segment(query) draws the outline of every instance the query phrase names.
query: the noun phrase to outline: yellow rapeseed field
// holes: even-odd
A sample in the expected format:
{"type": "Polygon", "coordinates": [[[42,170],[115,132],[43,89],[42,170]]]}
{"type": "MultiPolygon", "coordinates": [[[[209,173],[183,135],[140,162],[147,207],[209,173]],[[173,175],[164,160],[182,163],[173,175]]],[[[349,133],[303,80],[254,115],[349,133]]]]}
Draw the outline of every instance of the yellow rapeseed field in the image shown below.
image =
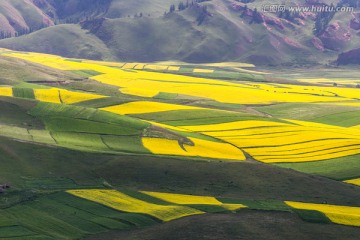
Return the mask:
{"type": "Polygon", "coordinates": [[[356,178],[358,179],[353,179],[344,181],[344,182],[359,186],[360,186],[360,178],[356,178]]]}
{"type": "Polygon", "coordinates": [[[196,68],[192,71],[195,73],[213,73],[214,71],[215,70],[207,69],[200,69],[196,68]]]}
{"type": "Polygon", "coordinates": [[[289,120],[285,119],[285,123],[265,121],[252,121],[250,120],[208,125],[186,126],[180,128],[202,133],[228,142],[247,152],[257,160],[268,163],[285,162],[297,162],[318,161],[353,155],[360,153],[360,131],[346,128],[302,121],[289,120]]]}
{"type": "Polygon", "coordinates": [[[160,138],[153,138],[143,137],[142,140],[143,146],[153,153],[155,154],[168,155],[191,156],[196,157],[202,157],[219,159],[240,160],[244,160],[246,159],[242,151],[235,147],[229,144],[225,143],[214,142],[200,139],[193,138],[189,138],[194,144],[194,146],[183,144],[181,147],[178,141],[160,138]]]}
{"type": "Polygon", "coordinates": [[[360,207],[338,206],[336,205],[318,204],[307,203],[295,202],[288,201],[285,203],[294,208],[301,209],[310,210],[314,210],[319,211],[325,214],[332,222],[345,225],[356,226],[360,227],[360,207]]]}
{"type": "Polygon", "coordinates": [[[214,124],[205,125],[189,126],[183,126],[182,128],[188,129],[193,131],[208,132],[212,131],[216,132],[217,131],[221,132],[222,131],[233,130],[249,128],[266,127],[271,127],[276,126],[280,127],[285,126],[289,126],[289,124],[277,122],[265,121],[249,120],[251,121],[239,121],[226,123],[214,124]]]}
{"type": "Polygon", "coordinates": [[[13,92],[11,87],[0,87],[0,96],[9,96],[9,97],[13,96],[13,92]]]}
{"type": "Polygon", "coordinates": [[[136,114],[149,113],[160,112],[178,110],[195,110],[202,109],[196,107],[181,105],[171,104],[158,102],[142,101],[139,101],[135,102],[125,103],[123,104],[104,108],[100,109],[106,111],[124,115],[129,114],[136,114]]]}
{"type": "Polygon", "coordinates": [[[34,89],[35,98],[40,101],[45,102],[70,104],[96,99],[103,98],[106,96],[96,95],[97,94],[83,93],[77,92],[61,89],[56,88],[52,88],[50,89],[34,89]]]}
{"type": "Polygon", "coordinates": [[[176,66],[169,66],[167,70],[170,71],[179,71],[180,69],[180,67],[176,66]]]}
{"type": "Polygon", "coordinates": [[[163,221],[169,221],[183,217],[200,214],[206,213],[189,207],[176,205],[159,205],[146,202],[129,196],[125,194],[115,190],[109,190],[89,189],[87,190],[68,190],[67,192],[75,196],[83,198],[91,201],[96,202],[120,211],[136,213],[143,213],[157,218],[163,221]]]}
{"type": "Polygon", "coordinates": [[[208,196],[199,196],[180,194],[167,193],[142,191],[142,193],[158,198],[171,203],[180,204],[190,204],[211,205],[215,205],[220,206],[228,210],[237,210],[241,208],[246,208],[247,206],[240,204],[224,204],[217,200],[216,198],[208,196]]]}
{"type": "Polygon", "coordinates": [[[221,205],[222,203],[215,198],[214,197],[204,196],[199,196],[180,194],[166,193],[142,191],[142,193],[161,199],[168,202],[179,204],[204,204],[217,205],[221,205]]]}
{"type": "MultiPolygon", "coordinates": [[[[164,92],[187,95],[211,99],[221,102],[244,104],[268,104],[282,102],[338,102],[354,100],[358,97],[358,89],[329,87],[326,88],[317,86],[302,86],[282,84],[268,84],[262,83],[256,84],[249,82],[235,83],[217,80],[178,75],[170,73],[150,72],[138,70],[127,71],[118,68],[114,68],[92,62],[84,62],[70,61],[57,56],[35,53],[24,54],[22,53],[7,53],[3,55],[19,58],[63,70],[94,70],[103,74],[91,78],[95,80],[107,84],[118,86],[119,88],[132,89],[150,89],[157,92],[164,92]]],[[[138,63],[127,63],[121,68],[129,68],[133,69],[138,63]]]]}

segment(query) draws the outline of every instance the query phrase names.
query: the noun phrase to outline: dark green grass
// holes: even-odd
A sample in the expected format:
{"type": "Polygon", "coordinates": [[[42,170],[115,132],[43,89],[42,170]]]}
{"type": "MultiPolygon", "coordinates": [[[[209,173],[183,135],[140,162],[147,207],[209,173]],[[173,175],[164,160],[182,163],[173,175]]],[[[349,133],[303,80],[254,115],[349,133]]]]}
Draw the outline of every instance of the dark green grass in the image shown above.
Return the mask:
{"type": "Polygon", "coordinates": [[[75,149],[93,151],[109,151],[109,148],[104,143],[102,140],[100,135],[96,134],[81,133],[71,132],[56,132],[56,131],[51,133],[52,137],[55,139],[56,143],[60,145],[61,146],[75,149]]]}
{"type": "Polygon", "coordinates": [[[58,117],[56,118],[45,118],[43,119],[46,125],[47,129],[53,132],[62,132],[85,133],[95,134],[114,135],[126,135],[139,134],[142,132],[133,128],[131,124],[124,125],[116,124],[112,124],[101,122],[97,122],[90,120],[67,118],[58,117]]]}
{"type": "Polygon", "coordinates": [[[50,189],[52,190],[57,189],[66,189],[77,188],[78,186],[72,179],[64,178],[25,178],[24,176],[25,182],[25,187],[29,189],[50,189]]]}
{"type": "Polygon", "coordinates": [[[300,103],[281,103],[273,105],[261,107],[256,107],[257,110],[270,114],[277,118],[285,118],[301,120],[310,120],[315,118],[324,117],[330,114],[344,113],[359,109],[359,108],[347,106],[339,106],[327,104],[300,103]]]}
{"type": "Polygon", "coordinates": [[[40,102],[30,112],[31,115],[44,119],[48,128],[53,131],[66,131],[75,132],[94,133],[127,135],[136,134],[140,134],[142,130],[150,125],[149,124],[130,117],[115,114],[91,108],[64,105],[60,104],[44,103],[40,102]]]}
{"type": "Polygon", "coordinates": [[[80,210],[60,203],[56,201],[45,198],[42,198],[37,201],[33,202],[29,204],[31,207],[40,211],[48,213],[51,217],[57,218],[70,224],[78,228],[86,233],[95,234],[93,233],[105,232],[108,228],[112,229],[114,226],[118,225],[121,230],[127,224],[113,220],[100,217],[91,214],[85,211],[80,210]],[[106,223],[111,223],[107,226],[106,223]]]}
{"type": "Polygon", "coordinates": [[[69,238],[67,239],[75,238],[79,238],[85,234],[85,232],[81,230],[67,222],[56,218],[44,212],[30,207],[26,205],[17,205],[17,206],[9,208],[3,211],[11,218],[15,218],[18,219],[19,223],[26,226],[30,229],[35,232],[53,237],[58,239],[69,238]],[[36,216],[36,218],[33,217],[36,216]]]}
{"type": "Polygon", "coordinates": [[[78,106],[94,108],[102,108],[117,105],[125,103],[131,102],[129,99],[116,97],[108,97],[106,98],[96,99],[82,102],[74,104],[74,105],[78,106]]]}
{"type": "Polygon", "coordinates": [[[35,106],[35,102],[23,100],[24,99],[19,99],[4,97],[0,97],[0,107],[1,111],[0,118],[0,123],[3,124],[20,127],[24,127],[25,126],[30,129],[44,129],[44,125],[43,122],[27,113],[28,110],[35,106]]]}
{"type": "Polygon", "coordinates": [[[312,162],[296,163],[280,163],[275,165],[285,168],[290,168],[298,171],[322,176],[337,180],[344,180],[356,178],[360,177],[360,155],[355,155],[334,159],[329,160],[312,162]]]}
{"type": "Polygon", "coordinates": [[[76,74],[83,77],[90,77],[99,75],[103,74],[103,73],[95,71],[96,70],[70,70],[69,72],[76,74]]]}
{"type": "Polygon", "coordinates": [[[296,209],[292,209],[292,211],[296,213],[301,219],[307,222],[316,223],[331,223],[331,222],[322,212],[311,210],[296,209]]]}
{"type": "Polygon", "coordinates": [[[143,153],[150,153],[143,145],[141,141],[141,137],[139,136],[120,136],[108,135],[104,135],[100,137],[102,138],[102,140],[106,145],[109,149],[116,151],[124,152],[143,153]]]}
{"type": "Polygon", "coordinates": [[[220,213],[231,212],[231,211],[227,209],[217,205],[198,204],[187,204],[183,206],[186,206],[197,209],[204,212],[209,213],[220,213]]]}
{"type": "Polygon", "coordinates": [[[352,111],[348,112],[338,113],[331,114],[316,118],[310,119],[311,121],[321,123],[345,127],[349,127],[357,125],[360,125],[360,110],[358,111],[352,111]]]}
{"type": "Polygon", "coordinates": [[[56,104],[52,103],[38,102],[34,108],[29,111],[30,114],[37,117],[42,117],[49,116],[53,117],[58,116],[65,117],[74,118],[78,117],[83,119],[87,119],[94,115],[97,110],[92,108],[88,108],[72,106],[67,105],[63,104],[56,104]]]}
{"type": "Polygon", "coordinates": [[[22,88],[14,87],[13,90],[13,96],[15,97],[22,98],[35,99],[35,97],[33,89],[29,88],[22,88]]]}
{"type": "Polygon", "coordinates": [[[244,200],[240,199],[224,198],[218,198],[219,201],[223,203],[230,204],[242,204],[246,206],[251,209],[257,210],[261,210],[280,211],[289,211],[292,209],[282,201],[272,200],[244,200]]]}
{"type": "Polygon", "coordinates": [[[37,235],[35,233],[28,229],[23,226],[13,225],[15,226],[4,226],[0,227],[0,239],[8,238],[13,237],[22,237],[25,239],[29,236],[33,235],[37,235]]]}
{"type": "Polygon", "coordinates": [[[167,100],[172,100],[177,98],[178,96],[178,94],[173,93],[161,92],[152,98],[156,99],[167,100]]]}

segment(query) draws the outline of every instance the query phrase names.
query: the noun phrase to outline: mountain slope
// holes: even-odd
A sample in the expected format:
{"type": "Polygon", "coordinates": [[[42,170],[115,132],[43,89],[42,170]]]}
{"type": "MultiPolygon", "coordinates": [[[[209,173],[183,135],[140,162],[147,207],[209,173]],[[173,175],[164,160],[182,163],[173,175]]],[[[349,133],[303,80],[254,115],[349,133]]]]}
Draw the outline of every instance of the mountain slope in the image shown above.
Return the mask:
{"type": "Polygon", "coordinates": [[[37,51],[61,55],[67,57],[72,57],[76,58],[85,57],[89,59],[112,59],[111,55],[105,44],[92,34],[89,34],[79,26],[74,24],[67,24],[65,25],[58,25],[48,28],[42,29],[36,32],[16,38],[9,39],[5,39],[1,42],[3,47],[25,51],[37,51]]]}
{"type": "MultiPolygon", "coordinates": [[[[19,5],[24,0],[8,1],[2,2],[3,25],[12,36],[23,32],[16,29],[37,29],[36,25],[41,15],[42,27],[58,23],[71,23],[78,24],[88,32],[76,30],[78,42],[87,42],[91,45],[103,45],[99,48],[105,50],[105,54],[91,53],[87,50],[81,51],[69,51],[55,41],[45,42],[46,47],[37,45],[27,38],[0,40],[0,46],[17,50],[22,49],[48,53],[54,53],[66,56],[99,59],[113,59],[125,61],[145,61],[178,60],[195,62],[241,61],[264,65],[303,65],[328,64],[336,60],[339,54],[359,47],[360,33],[360,22],[359,8],[354,8],[354,12],[320,13],[313,12],[273,13],[261,11],[268,1],[258,0],[245,4],[244,1],[228,0],[192,1],[178,9],[177,5],[180,1],[169,2],[164,0],[149,1],[139,0],[134,1],[114,0],[99,1],[71,0],[62,1],[42,0],[27,2],[29,8],[40,11],[40,15],[32,14],[30,21],[28,16],[19,5]],[[175,4],[175,10],[168,11],[171,4],[175,4]],[[16,19],[7,22],[3,19],[16,19]],[[90,39],[97,39],[96,44],[90,39]]],[[[73,31],[64,31],[65,27],[51,28],[46,31],[37,31],[32,35],[31,39],[44,39],[51,35],[62,36],[63,45],[73,45],[73,31]]],[[[286,6],[295,5],[309,7],[322,5],[322,1],[301,1],[286,2],[286,6]]],[[[330,2],[345,7],[350,6],[348,1],[339,0],[330,2]]]]}
{"type": "Polygon", "coordinates": [[[0,31],[3,35],[10,36],[14,36],[28,32],[45,27],[54,25],[53,19],[45,13],[32,2],[34,1],[18,0],[2,0],[0,3],[0,31]]]}

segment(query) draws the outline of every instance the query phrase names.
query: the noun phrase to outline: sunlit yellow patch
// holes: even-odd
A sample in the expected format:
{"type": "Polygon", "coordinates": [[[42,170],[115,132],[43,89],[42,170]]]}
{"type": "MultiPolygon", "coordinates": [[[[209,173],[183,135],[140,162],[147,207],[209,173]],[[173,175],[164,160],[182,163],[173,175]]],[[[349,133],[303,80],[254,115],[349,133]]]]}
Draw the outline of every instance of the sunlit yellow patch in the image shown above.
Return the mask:
{"type": "Polygon", "coordinates": [[[358,179],[353,179],[344,181],[344,182],[359,186],[360,186],[360,178],[356,178],[358,179]]]}
{"type": "Polygon", "coordinates": [[[180,67],[174,66],[169,66],[167,70],[170,71],[179,71],[180,69],[180,67]]]}
{"type": "Polygon", "coordinates": [[[94,94],[75,92],[62,89],[54,88],[50,88],[52,89],[34,89],[34,94],[36,99],[43,102],[61,103],[66,104],[71,104],[86,101],[95,99],[104,98],[105,96],[98,95],[94,94]]]}
{"type": "Polygon", "coordinates": [[[10,97],[13,96],[13,91],[11,87],[0,87],[0,96],[6,96],[10,97]]]}
{"type": "Polygon", "coordinates": [[[112,112],[118,114],[126,115],[127,114],[140,114],[147,113],[160,112],[176,110],[195,110],[200,109],[200,108],[189,106],[180,105],[163,103],[159,102],[139,101],[138,102],[134,102],[126,103],[119,105],[103,108],[101,110],[112,112]]]}
{"type": "Polygon", "coordinates": [[[99,203],[117,210],[126,212],[139,213],[143,213],[157,218],[163,221],[169,221],[183,217],[200,214],[206,213],[189,207],[184,206],[172,205],[159,205],[146,202],[129,196],[125,194],[115,190],[107,190],[89,189],[87,190],[68,190],[67,192],[75,196],[99,203]]]}
{"type": "Polygon", "coordinates": [[[313,210],[319,211],[325,214],[332,222],[345,225],[356,226],[360,226],[360,207],[338,206],[338,205],[316,204],[308,203],[294,202],[289,201],[285,202],[290,206],[298,209],[313,210]]]}
{"type": "Polygon", "coordinates": [[[177,204],[192,204],[197,205],[195,204],[204,205],[215,205],[220,206],[228,210],[237,210],[241,208],[246,208],[246,206],[241,204],[224,204],[217,200],[216,198],[208,196],[198,196],[190,195],[178,194],[168,193],[152,192],[142,191],[142,193],[161,199],[165,201],[177,204]]]}
{"type": "Polygon", "coordinates": [[[192,138],[188,138],[193,142],[194,146],[187,144],[178,143],[179,141],[160,138],[153,138],[143,137],[142,140],[143,146],[153,153],[155,154],[168,155],[188,156],[197,157],[201,157],[217,159],[240,160],[245,160],[246,158],[241,150],[229,144],[225,143],[214,142],[200,139],[192,138]]]}
{"type": "Polygon", "coordinates": [[[215,70],[207,69],[194,69],[193,72],[196,73],[213,73],[214,71],[215,70]]]}

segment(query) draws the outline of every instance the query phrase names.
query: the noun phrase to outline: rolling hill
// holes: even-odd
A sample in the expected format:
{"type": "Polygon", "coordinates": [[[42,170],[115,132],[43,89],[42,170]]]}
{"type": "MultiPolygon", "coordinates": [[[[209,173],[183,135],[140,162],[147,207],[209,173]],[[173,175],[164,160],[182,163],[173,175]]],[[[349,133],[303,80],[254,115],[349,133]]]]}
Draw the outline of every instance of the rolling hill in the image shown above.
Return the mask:
{"type": "MultiPolygon", "coordinates": [[[[325,65],[334,62],[340,53],[359,47],[358,8],[354,7],[354,13],[338,12],[333,15],[329,13],[321,15],[313,12],[287,14],[262,12],[261,9],[269,2],[261,0],[252,1],[246,4],[239,1],[226,0],[194,1],[177,10],[178,1],[173,2],[176,6],[176,10],[169,12],[170,2],[161,0],[155,1],[132,1],[131,4],[116,0],[106,2],[73,0],[63,2],[43,0],[33,2],[33,8],[42,9],[44,15],[56,23],[63,23],[62,27],[52,27],[44,31],[36,31],[27,36],[1,40],[0,46],[17,50],[24,50],[58,54],[69,57],[78,57],[107,60],[134,61],[151,61],[178,60],[197,63],[202,62],[237,61],[248,62],[263,65],[309,65],[320,64],[325,65]],[[50,35],[56,36],[63,35],[64,44],[58,44],[55,38],[50,41],[43,41],[41,46],[34,44],[30,39],[45,39],[50,35]],[[93,54],[89,50],[79,51],[69,51],[70,46],[81,49],[85,48],[72,40],[74,35],[78,38],[78,42],[84,42],[95,48],[93,54]],[[79,24],[81,27],[68,26],[67,23],[79,24]],[[97,54],[99,48],[107,54],[97,54]],[[313,30],[318,22],[318,30],[313,30]]],[[[296,1],[291,4],[304,6],[321,5],[321,1],[296,1]]],[[[346,7],[350,6],[346,0],[331,2],[346,7]]],[[[9,11],[5,16],[12,16],[14,11],[9,11]]],[[[282,4],[278,1],[271,4],[282,4]]],[[[21,12],[17,11],[17,15],[21,16],[21,12]]],[[[345,62],[340,60],[339,64],[345,62]]]]}

